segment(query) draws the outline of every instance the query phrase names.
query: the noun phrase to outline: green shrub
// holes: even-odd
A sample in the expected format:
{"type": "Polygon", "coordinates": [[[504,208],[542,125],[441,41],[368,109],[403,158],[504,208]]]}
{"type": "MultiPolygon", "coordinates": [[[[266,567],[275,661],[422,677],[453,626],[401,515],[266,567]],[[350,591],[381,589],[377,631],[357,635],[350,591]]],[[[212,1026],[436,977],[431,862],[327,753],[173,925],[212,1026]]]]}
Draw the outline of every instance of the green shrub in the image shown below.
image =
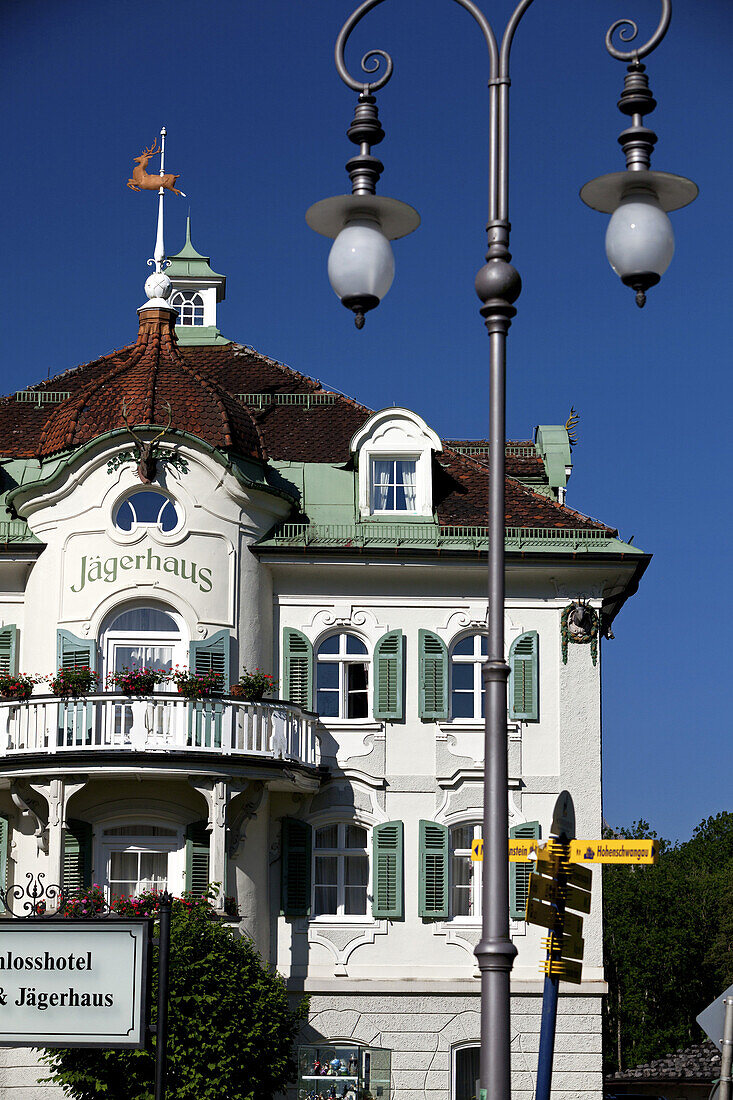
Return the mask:
{"type": "MultiPolygon", "coordinates": [[[[249,940],[235,936],[229,927],[216,918],[207,898],[174,899],[171,928],[167,1100],[268,1100],[283,1091],[295,1072],[293,1041],[307,1013],[307,999],[290,1010],[284,980],[265,963],[249,940]]],[[[47,1079],[62,1086],[76,1100],[154,1100],[154,1050],[112,1051],[76,1048],[45,1051],[42,1056],[53,1075],[47,1079]]],[[[157,952],[156,948],[152,996],[154,1024],[157,992],[157,952]]],[[[130,916],[141,907],[126,898],[126,905],[114,907],[130,916]]],[[[143,911],[151,912],[150,898],[144,898],[143,911]]]]}

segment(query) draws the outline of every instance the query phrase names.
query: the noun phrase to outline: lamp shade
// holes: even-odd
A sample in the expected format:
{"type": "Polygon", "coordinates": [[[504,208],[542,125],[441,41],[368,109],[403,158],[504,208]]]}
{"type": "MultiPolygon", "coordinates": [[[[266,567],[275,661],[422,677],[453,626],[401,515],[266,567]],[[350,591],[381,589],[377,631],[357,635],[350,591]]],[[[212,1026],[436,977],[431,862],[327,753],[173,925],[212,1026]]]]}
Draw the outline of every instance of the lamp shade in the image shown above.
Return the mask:
{"type": "Polygon", "coordinates": [[[381,300],[389,290],[394,277],[394,258],[391,245],[376,220],[368,217],[356,217],[347,223],[335,239],[328,258],[328,275],[333,290],[341,300],[360,299],[364,298],[381,300]]]}
{"type": "Polygon", "coordinates": [[[639,276],[656,276],[654,283],[665,272],[671,261],[674,251],[674,236],[670,221],[654,194],[649,191],[637,191],[624,196],[611,218],[607,230],[605,243],[607,257],[613,269],[626,284],[634,285],[632,281],[639,276]]]}

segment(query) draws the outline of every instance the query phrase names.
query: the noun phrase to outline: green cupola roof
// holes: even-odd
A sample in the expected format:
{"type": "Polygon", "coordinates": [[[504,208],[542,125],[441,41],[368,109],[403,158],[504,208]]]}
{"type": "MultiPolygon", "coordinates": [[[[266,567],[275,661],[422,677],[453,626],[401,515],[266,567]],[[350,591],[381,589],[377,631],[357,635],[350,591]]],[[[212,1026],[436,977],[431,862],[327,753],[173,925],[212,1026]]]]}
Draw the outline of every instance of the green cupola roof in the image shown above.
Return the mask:
{"type": "Polygon", "coordinates": [[[226,277],[213,271],[210,265],[210,258],[199,253],[194,247],[191,240],[191,219],[188,215],[186,226],[186,239],[183,247],[178,254],[169,255],[170,265],[166,270],[166,274],[174,283],[176,279],[193,279],[200,280],[203,285],[215,285],[217,292],[217,301],[223,300],[225,292],[226,277]]]}

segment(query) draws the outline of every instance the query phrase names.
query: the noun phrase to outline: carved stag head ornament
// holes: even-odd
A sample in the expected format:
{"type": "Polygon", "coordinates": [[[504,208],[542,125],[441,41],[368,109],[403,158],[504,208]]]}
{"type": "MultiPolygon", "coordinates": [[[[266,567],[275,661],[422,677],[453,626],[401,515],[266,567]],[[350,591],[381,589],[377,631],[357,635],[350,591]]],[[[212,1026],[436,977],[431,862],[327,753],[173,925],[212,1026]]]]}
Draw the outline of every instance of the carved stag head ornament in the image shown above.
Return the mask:
{"type": "Polygon", "coordinates": [[[158,454],[157,441],[169,430],[172,420],[172,412],[170,404],[166,403],[165,407],[168,413],[168,424],[149,441],[143,440],[134,430],[128,419],[127,412],[127,403],[123,400],[122,409],[123,420],[133,440],[137,458],[137,473],[140,480],[145,484],[150,484],[156,476],[156,470],[158,454]]]}

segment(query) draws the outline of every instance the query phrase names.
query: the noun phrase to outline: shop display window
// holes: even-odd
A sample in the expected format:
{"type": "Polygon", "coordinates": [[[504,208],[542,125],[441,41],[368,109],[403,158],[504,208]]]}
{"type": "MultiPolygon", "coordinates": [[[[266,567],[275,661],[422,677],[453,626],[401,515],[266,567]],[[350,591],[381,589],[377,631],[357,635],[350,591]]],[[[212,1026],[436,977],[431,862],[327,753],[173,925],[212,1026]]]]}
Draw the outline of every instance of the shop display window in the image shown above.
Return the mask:
{"type": "Polygon", "coordinates": [[[391,1100],[391,1051],[382,1048],[360,1047],[347,1043],[334,1042],[313,1046],[300,1046],[298,1053],[298,1100],[391,1100]]]}

